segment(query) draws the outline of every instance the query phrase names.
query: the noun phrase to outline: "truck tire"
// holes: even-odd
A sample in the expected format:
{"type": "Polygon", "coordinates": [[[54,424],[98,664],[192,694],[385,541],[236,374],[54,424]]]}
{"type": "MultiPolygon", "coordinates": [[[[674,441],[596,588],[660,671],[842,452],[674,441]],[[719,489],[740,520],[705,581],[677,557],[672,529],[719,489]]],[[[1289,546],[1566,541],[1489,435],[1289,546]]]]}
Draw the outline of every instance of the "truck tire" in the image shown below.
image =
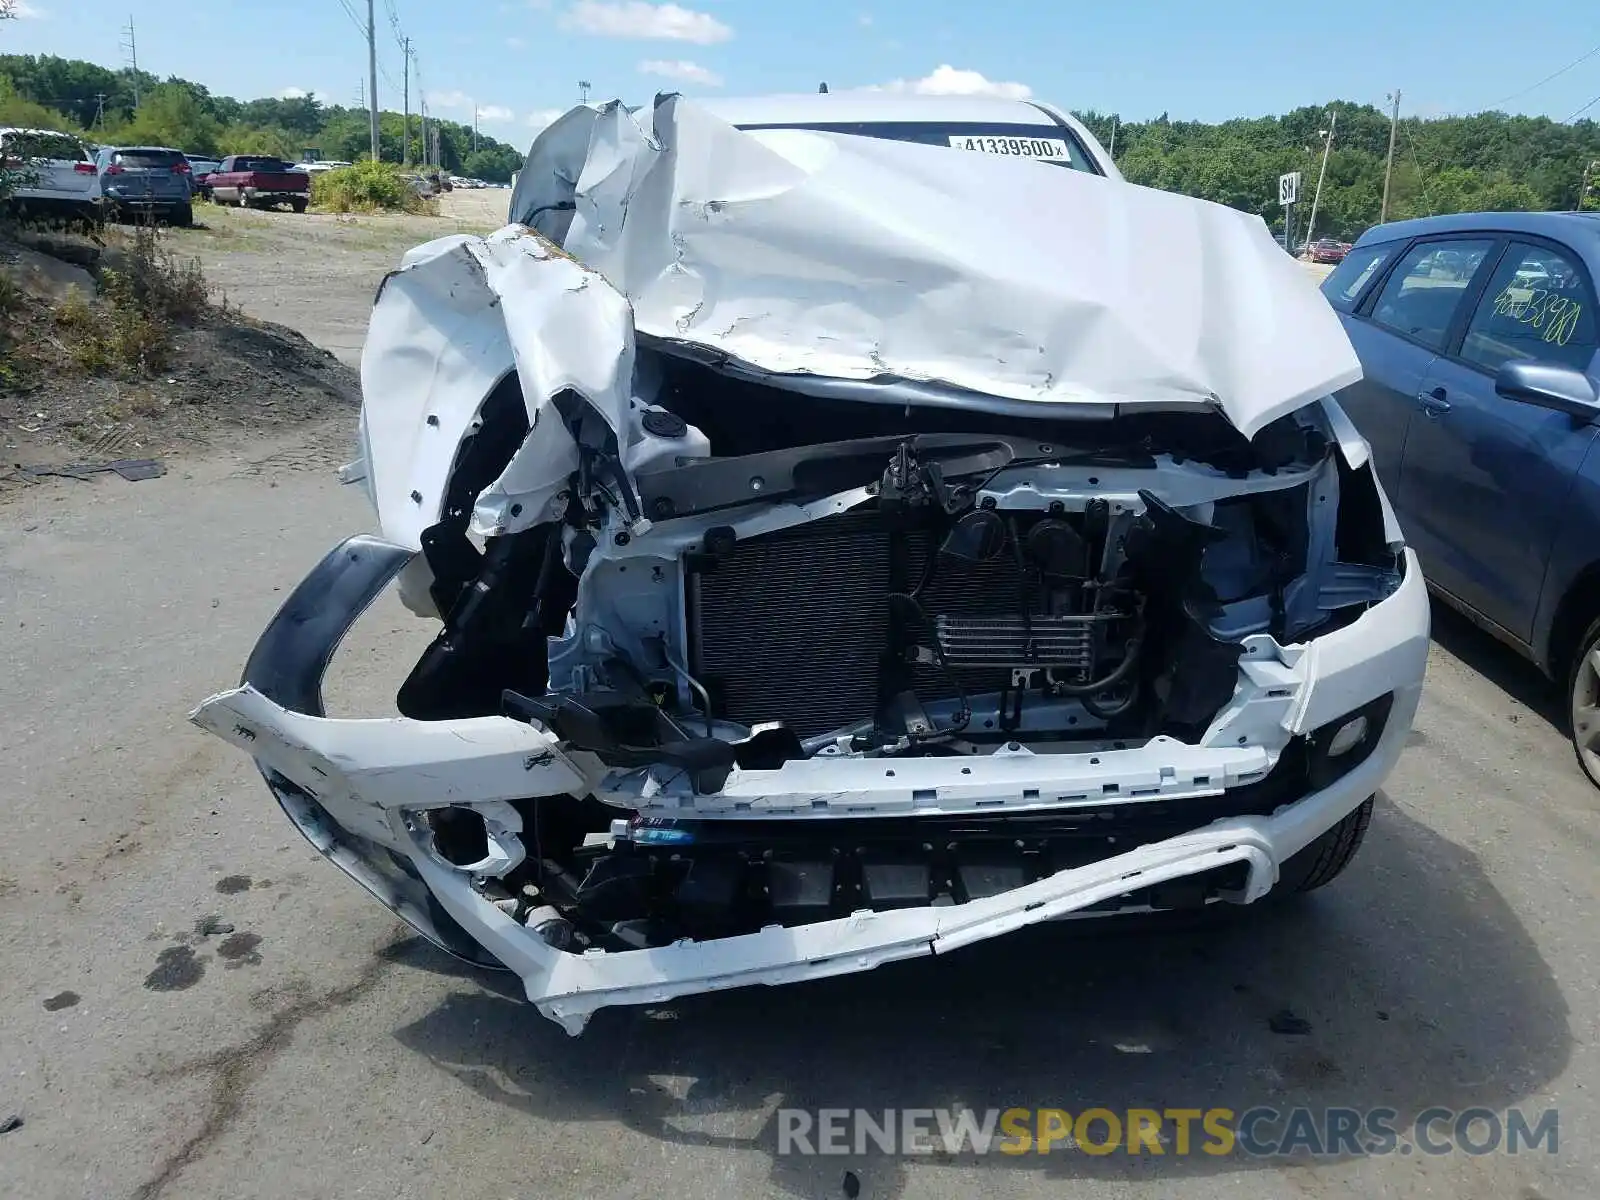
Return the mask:
{"type": "Polygon", "coordinates": [[[308,201],[301,198],[295,198],[290,201],[290,205],[293,211],[298,214],[302,214],[306,212],[308,201]]]}
{"type": "Polygon", "coordinates": [[[1574,751],[1580,766],[1591,783],[1600,787],[1600,653],[1600,618],[1588,625],[1568,667],[1566,680],[1570,726],[1574,751]],[[1589,749],[1592,742],[1598,749],[1589,749]]]}
{"type": "Polygon", "coordinates": [[[250,207],[250,198],[247,192],[244,188],[239,188],[237,194],[237,203],[239,208],[244,209],[250,207]]]}
{"type": "Polygon", "coordinates": [[[172,225],[186,228],[193,225],[193,214],[192,203],[186,203],[173,210],[170,220],[172,225]]]}
{"type": "Polygon", "coordinates": [[[1273,892],[1285,894],[1311,892],[1329,883],[1347,868],[1363,842],[1372,819],[1375,798],[1369,796],[1352,812],[1282,864],[1278,883],[1273,892]]]}

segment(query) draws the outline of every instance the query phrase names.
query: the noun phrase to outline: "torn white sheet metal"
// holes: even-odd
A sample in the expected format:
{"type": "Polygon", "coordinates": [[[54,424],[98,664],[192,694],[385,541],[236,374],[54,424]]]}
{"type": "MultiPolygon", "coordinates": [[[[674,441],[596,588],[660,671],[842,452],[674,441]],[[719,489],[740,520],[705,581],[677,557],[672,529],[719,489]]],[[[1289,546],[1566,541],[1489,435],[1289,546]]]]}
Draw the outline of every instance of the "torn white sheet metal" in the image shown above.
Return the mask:
{"type": "Polygon", "coordinates": [[[529,724],[497,716],[431,721],[391,718],[339,720],[288,711],[248,684],[209,698],[190,714],[192,723],[252,755],[261,767],[274,771],[306,790],[342,828],[382,844],[403,849],[407,843],[396,820],[407,811],[469,803],[478,804],[506,801],[532,795],[582,793],[589,788],[588,776],[565,755],[553,735],[529,724]]]}
{"type": "Polygon", "coordinates": [[[1359,377],[1359,366],[1336,317],[1301,269],[1272,242],[1258,219],[1235,210],[1054,166],[928,146],[789,130],[744,133],[691,104],[669,97],[657,110],[651,136],[619,104],[573,110],[536,142],[511,211],[566,238],[582,265],[518,224],[484,238],[456,234],[412,249],[379,293],[363,355],[362,447],[367,484],[387,538],[411,547],[439,517],[451,466],[487,395],[514,368],[533,428],[502,476],[478,497],[473,528],[482,535],[517,531],[549,518],[578,459],[566,423],[550,408],[563,389],[577,393],[620,435],[631,398],[636,329],[683,353],[730,355],[761,372],[858,380],[888,377],[957,388],[964,404],[1013,410],[1071,403],[1109,417],[1121,406],[1218,407],[1245,434],[1359,377]]]}
{"type": "MultiPolygon", "coordinates": [[[[848,917],[706,941],[690,941],[635,951],[571,953],[548,944],[534,931],[515,921],[472,886],[474,869],[442,862],[392,820],[408,796],[388,793],[389,773],[346,776],[314,743],[339,744],[357,726],[371,726],[359,735],[379,759],[425,761],[429,752],[415,749],[415,731],[398,722],[329,720],[288,713],[247,688],[212,698],[192,716],[197,723],[257,755],[297,786],[328,799],[347,797],[373,814],[366,822],[351,821],[348,809],[336,815],[339,823],[404,853],[434,899],[463,931],[521,978],[529,1000],[570,1034],[580,1034],[595,1011],[607,1006],[660,1003],[685,995],[751,985],[779,985],[864,971],[886,963],[950,951],[1047,920],[1066,918],[1134,890],[1240,863],[1247,867],[1243,889],[1231,900],[1246,904],[1268,893],[1286,860],[1359,805],[1391,770],[1404,745],[1421,689],[1420,681],[1396,691],[1394,714],[1373,754],[1336,783],[1265,816],[1229,818],[998,894],[962,904],[852,913],[848,917]],[[333,787],[323,773],[332,768],[339,781],[333,787]]],[[[309,828],[296,793],[285,806],[320,850],[421,931],[439,941],[434,917],[394,894],[340,841],[339,830],[309,828]]],[[[473,790],[483,785],[470,761],[445,758],[433,764],[443,779],[473,790]]],[[[538,731],[512,732],[501,718],[444,724],[470,725],[503,748],[538,731]]],[[[452,735],[443,730],[430,749],[442,749],[452,735]]],[[[540,769],[566,770],[559,758],[540,769]]]]}
{"type": "Polygon", "coordinates": [[[572,110],[534,143],[512,202],[512,218],[564,235],[563,246],[631,299],[638,332],[732,356],[763,371],[862,380],[886,376],[949,385],[1001,401],[1159,407],[1217,406],[1248,437],[1275,418],[1360,379],[1360,365],[1336,317],[1306,273],[1273,242],[1259,218],[1220,205],[1045,164],[917,144],[800,130],[741,131],[679,96],[632,116],[618,103],[572,110]]]}
{"type": "Polygon", "coordinates": [[[386,281],[375,306],[362,359],[363,406],[361,431],[366,477],[386,537],[417,549],[422,531],[439,519],[445,489],[463,437],[470,432],[485,398],[505,375],[515,369],[529,410],[531,431],[499,479],[480,494],[478,529],[486,534],[510,531],[503,520],[513,509],[518,529],[541,521],[578,461],[571,434],[551,405],[565,390],[575,392],[615,430],[624,428],[633,374],[634,337],[626,299],[603,280],[527,229],[508,227],[487,238],[454,235],[414,248],[386,281]]]}

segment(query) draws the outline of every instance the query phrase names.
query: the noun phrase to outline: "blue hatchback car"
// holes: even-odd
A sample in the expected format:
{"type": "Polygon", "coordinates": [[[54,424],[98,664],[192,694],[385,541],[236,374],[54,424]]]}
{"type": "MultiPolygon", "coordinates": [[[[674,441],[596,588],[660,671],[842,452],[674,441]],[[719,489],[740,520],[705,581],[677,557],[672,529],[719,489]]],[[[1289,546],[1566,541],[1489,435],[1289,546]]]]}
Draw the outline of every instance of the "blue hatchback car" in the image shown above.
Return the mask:
{"type": "Polygon", "coordinates": [[[1600,333],[1597,329],[1596,280],[1600,278],[1600,213],[1491,213],[1456,215],[1380,225],[1366,232],[1322,285],[1360,357],[1366,378],[1338,394],[1339,402],[1370,443],[1380,478],[1434,593],[1525,655],[1566,688],[1578,760],[1592,781],[1600,785],[1600,333]]]}

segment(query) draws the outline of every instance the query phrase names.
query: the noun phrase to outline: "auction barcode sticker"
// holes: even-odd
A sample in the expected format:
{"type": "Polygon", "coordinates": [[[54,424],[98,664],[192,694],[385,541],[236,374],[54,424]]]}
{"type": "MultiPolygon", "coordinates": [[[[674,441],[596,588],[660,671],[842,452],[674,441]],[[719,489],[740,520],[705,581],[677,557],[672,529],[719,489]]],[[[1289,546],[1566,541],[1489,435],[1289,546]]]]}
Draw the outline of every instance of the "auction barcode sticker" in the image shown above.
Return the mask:
{"type": "Polygon", "coordinates": [[[951,135],[948,143],[953,148],[998,155],[1049,160],[1070,160],[1069,146],[1064,139],[1028,137],[977,135],[951,135]]]}

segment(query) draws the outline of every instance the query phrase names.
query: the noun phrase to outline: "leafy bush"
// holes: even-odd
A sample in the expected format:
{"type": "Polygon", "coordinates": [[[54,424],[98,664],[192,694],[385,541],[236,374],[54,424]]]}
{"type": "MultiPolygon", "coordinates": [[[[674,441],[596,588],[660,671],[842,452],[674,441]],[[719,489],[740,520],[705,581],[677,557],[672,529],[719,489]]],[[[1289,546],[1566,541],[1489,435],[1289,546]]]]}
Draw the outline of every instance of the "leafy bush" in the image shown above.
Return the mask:
{"type": "Polygon", "coordinates": [[[428,201],[415,190],[396,164],[361,160],[351,167],[314,174],[312,180],[312,200],[314,205],[326,211],[337,213],[391,211],[417,213],[431,211],[428,201]]]}

